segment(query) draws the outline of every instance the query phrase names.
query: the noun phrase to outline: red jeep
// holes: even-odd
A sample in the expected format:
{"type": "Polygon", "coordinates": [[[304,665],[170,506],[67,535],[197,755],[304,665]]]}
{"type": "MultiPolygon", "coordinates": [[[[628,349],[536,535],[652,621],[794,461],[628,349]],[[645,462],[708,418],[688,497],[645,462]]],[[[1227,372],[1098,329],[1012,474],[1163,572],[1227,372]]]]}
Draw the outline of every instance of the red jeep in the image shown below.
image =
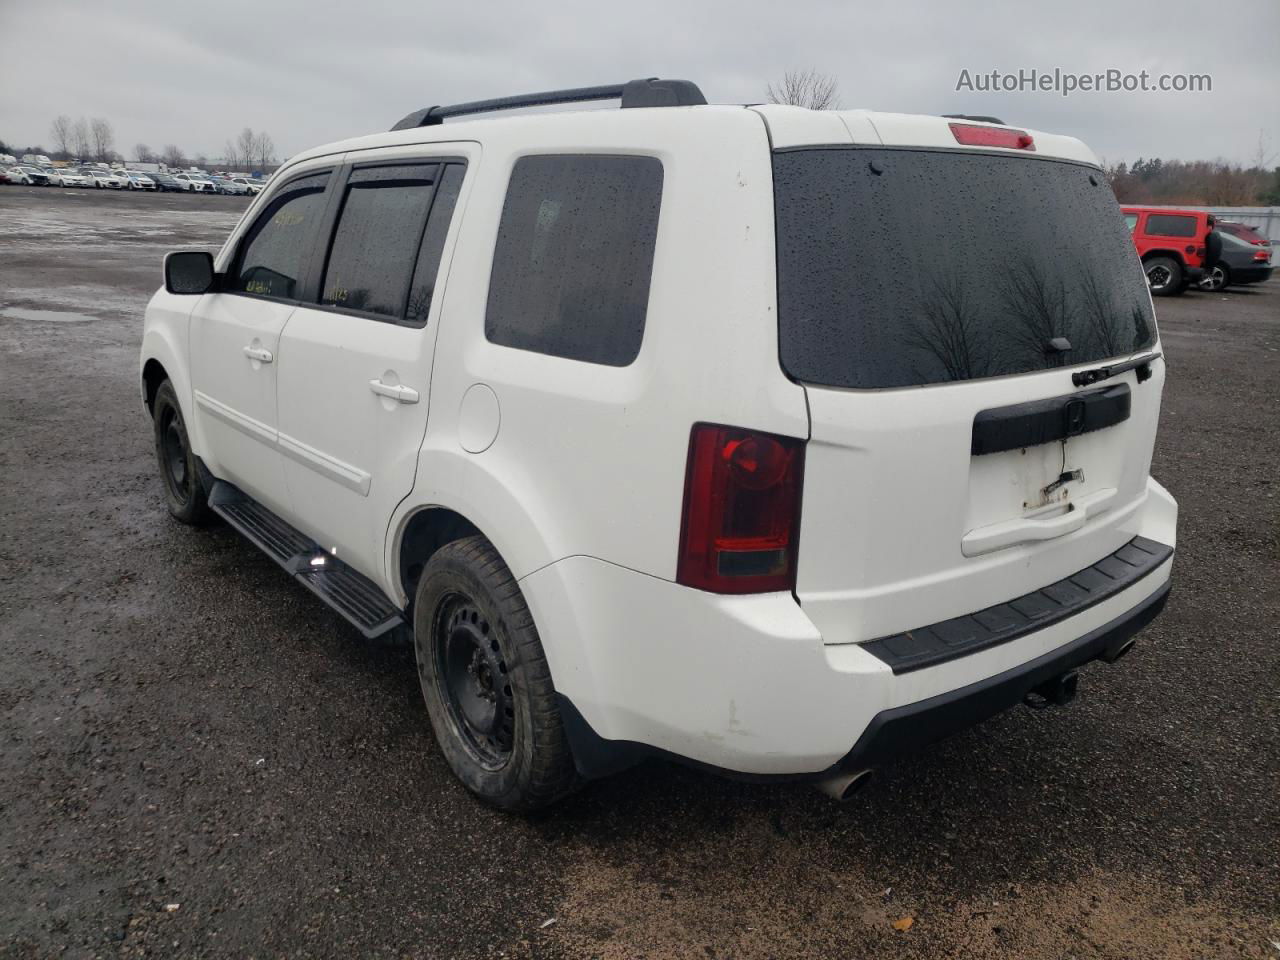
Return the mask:
{"type": "Polygon", "coordinates": [[[1222,239],[1215,230],[1214,215],[1201,211],[1172,209],[1157,207],[1121,206],[1132,234],[1153,296],[1180,295],[1190,283],[1197,283],[1221,256],[1222,239]]]}

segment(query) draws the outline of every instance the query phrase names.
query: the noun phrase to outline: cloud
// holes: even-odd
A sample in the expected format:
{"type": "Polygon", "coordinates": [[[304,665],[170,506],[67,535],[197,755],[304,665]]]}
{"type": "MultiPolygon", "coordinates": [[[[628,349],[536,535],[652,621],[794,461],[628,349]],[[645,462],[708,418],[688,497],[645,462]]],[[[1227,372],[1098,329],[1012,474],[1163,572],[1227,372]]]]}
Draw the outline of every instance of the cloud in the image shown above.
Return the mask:
{"type": "Polygon", "coordinates": [[[347,136],[384,129],[418,106],[654,75],[692,78],[713,101],[748,102],[763,99],[765,84],[788,68],[809,67],[838,76],[843,105],[904,112],[993,114],[1030,127],[1079,136],[1110,160],[1152,156],[1252,160],[1264,129],[1274,152],[1280,150],[1280,58],[1274,54],[1274,37],[1280,34],[1280,5],[1267,1],[1249,10],[1250,22],[1226,31],[1203,3],[1165,1],[1155,17],[1148,5],[1113,2],[1032,3],[864,2],[721,0],[608,5],[584,0],[546,0],[542,3],[407,4],[399,0],[365,0],[342,6],[302,0],[231,0],[202,4],[147,0],[52,0],[46,3],[0,5],[0,138],[22,145],[49,141],[49,124],[57,113],[107,117],[115,123],[117,148],[177,143],[189,153],[213,156],[246,125],[269,131],[284,155],[347,136]],[[957,93],[959,73],[1033,68],[1086,73],[1115,69],[1212,74],[1212,93],[1154,94],[957,93]]]}

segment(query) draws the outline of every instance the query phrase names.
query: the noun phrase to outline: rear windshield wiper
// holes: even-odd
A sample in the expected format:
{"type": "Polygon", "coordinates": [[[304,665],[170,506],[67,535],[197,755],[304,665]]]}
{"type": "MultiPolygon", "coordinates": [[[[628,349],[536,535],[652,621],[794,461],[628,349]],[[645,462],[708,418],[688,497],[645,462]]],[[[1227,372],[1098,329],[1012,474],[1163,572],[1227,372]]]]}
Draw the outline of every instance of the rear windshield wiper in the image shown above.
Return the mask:
{"type": "Polygon", "coordinates": [[[1072,373],[1072,381],[1075,386],[1084,386],[1136,369],[1138,382],[1143,382],[1151,377],[1151,362],[1162,357],[1162,352],[1156,351],[1124,361],[1072,373]]]}

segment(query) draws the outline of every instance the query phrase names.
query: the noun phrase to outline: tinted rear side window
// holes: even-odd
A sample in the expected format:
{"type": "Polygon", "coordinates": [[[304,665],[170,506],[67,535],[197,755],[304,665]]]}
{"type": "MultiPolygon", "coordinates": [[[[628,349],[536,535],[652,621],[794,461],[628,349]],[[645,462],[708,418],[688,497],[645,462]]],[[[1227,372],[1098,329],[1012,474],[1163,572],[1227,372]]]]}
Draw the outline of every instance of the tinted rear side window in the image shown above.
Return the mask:
{"type": "Polygon", "coordinates": [[[410,278],[431,199],[438,166],[434,165],[406,165],[355,169],[350,176],[321,287],[321,304],[398,319],[402,316],[408,294],[410,278]]]}
{"type": "Polygon", "coordinates": [[[1174,215],[1150,214],[1147,219],[1146,231],[1149,235],[1190,238],[1196,236],[1196,218],[1174,215]]]}
{"type": "Polygon", "coordinates": [[[241,245],[228,289],[263,296],[291,299],[295,297],[297,284],[313,245],[324,209],[326,185],[329,177],[328,173],[299,178],[286,186],[254,223],[241,245]]]}
{"type": "Polygon", "coordinates": [[[652,157],[558,155],[525,157],[515,163],[504,206],[493,261],[485,328],[487,338],[494,343],[572,359],[625,367],[637,357],[645,323],[663,181],[663,165],[652,157]]]}
{"type": "Polygon", "coordinates": [[[783,369],[797,380],[839,387],[888,388],[999,376],[1117,356],[1151,346],[1155,331],[1147,290],[1126,224],[1102,173],[1074,163],[965,152],[829,148],[778,152],[774,157],[780,350],[783,369]],[[1072,349],[1064,355],[1047,350],[1050,339],[1067,337],[1072,349]]]}
{"type": "Polygon", "coordinates": [[[406,315],[407,322],[419,326],[426,324],[434,295],[443,248],[456,205],[466,167],[460,164],[452,164],[442,169],[415,266],[406,315]]]}

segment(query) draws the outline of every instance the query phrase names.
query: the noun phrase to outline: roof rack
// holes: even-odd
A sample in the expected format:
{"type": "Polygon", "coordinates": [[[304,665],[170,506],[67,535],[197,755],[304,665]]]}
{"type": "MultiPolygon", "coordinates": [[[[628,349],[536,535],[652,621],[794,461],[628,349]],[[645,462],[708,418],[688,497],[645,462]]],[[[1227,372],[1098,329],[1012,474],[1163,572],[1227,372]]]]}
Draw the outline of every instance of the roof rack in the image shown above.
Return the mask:
{"type": "Polygon", "coordinates": [[[621,109],[705,105],[707,101],[696,84],[689,81],[648,78],[633,80],[622,84],[564,89],[443,106],[439,105],[411,112],[392,127],[393,131],[440,124],[446,119],[495,111],[556,104],[621,99],[621,109]]]}
{"type": "Polygon", "coordinates": [[[1006,125],[1001,119],[990,116],[976,115],[950,114],[944,114],[943,117],[949,119],[955,119],[982,122],[1001,125],[1006,125]]]}

